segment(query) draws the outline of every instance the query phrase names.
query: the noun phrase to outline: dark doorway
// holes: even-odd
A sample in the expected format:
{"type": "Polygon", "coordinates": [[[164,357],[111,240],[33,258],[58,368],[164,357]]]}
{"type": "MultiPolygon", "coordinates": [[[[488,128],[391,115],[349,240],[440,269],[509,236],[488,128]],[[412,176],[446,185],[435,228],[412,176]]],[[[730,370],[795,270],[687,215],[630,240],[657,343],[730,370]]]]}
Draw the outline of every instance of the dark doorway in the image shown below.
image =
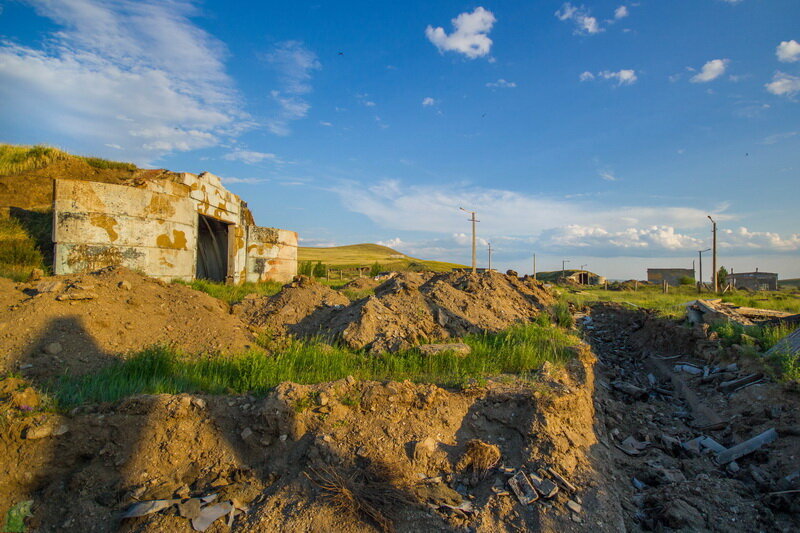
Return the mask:
{"type": "Polygon", "coordinates": [[[589,276],[588,272],[580,272],[578,276],[579,282],[579,284],[586,285],[590,284],[589,283],[589,276]]]}
{"type": "Polygon", "coordinates": [[[196,278],[222,282],[226,281],[228,270],[228,224],[203,215],[199,215],[198,228],[197,255],[196,278]]]}

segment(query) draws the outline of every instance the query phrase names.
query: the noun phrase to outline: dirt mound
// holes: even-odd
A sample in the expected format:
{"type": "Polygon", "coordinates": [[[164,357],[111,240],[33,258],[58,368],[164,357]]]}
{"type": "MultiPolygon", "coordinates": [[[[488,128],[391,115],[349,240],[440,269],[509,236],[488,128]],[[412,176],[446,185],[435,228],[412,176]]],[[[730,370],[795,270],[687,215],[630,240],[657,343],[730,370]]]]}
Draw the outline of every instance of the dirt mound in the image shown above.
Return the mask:
{"type": "MultiPolygon", "coordinates": [[[[131,352],[156,344],[168,344],[190,353],[216,351],[226,353],[242,352],[253,346],[253,337],[244,324],[229,313],[227,305],[208,295],[179,284],[168,284],[123,268],[110,268],[89,274],[47,277],[35,282],[18,284],[2,297],[2,301],[11,305],[0,308],[0,370],[9,371],[21,370],[24,375],[39,380],[68,372],[81,374],[97,369],[131,352]]],[[[5,282],[0,288],[9,290],[5,282]]]]}
{"type": "MultiPolygon", "coordinates": [[[[284,383],[262,400],[247,396],[140,395],[112,404],[80,407],[66,415],[38,411],[10,416],[0,439],[0,514],[20,501],[33,500],[32,517],[26,522],[30,531],[128,531],[191,532],[190,522],[173,507],[144,517],[119,520],[122,513],[136,502],[170,497],[185,502],[188,498],[215,495],[218,502],[233,501],[245,513],[234,518],[232,531],[465,531],[576,530],[573,520],[603,523],[601,531],[620,531],[622,512],[597,474],[587,452],[603,454],[592,431],[592,360],[583,358],[557,377],[544,373],[536,383],[494,383],[462,393],[406,382],[361,382],[351,379],[310,386],[284,383]],[[564,489],[543,505],[521,506],[507,488],[508,473],[522,468],[532,473],[553,468],[577,486],[585,509],[580,517],[566,509],[567,498],[578,498],[564,489]],[[26,438],[29,434],[42,434],[41,428],[60,428],[49,436],[26,438]],[[476,441],[489,452],[488,457],[476,457],[476,441]]],[[[223,517],[209,531],[228,531],[223,517]]]]}
{"type": "Polygon", "coordinates": [[[437,274],[406,272],[390,278],[375,289],[375,294],[352,303],[336,298],[332,305],[323,300],[323,295],[333,300],[335,292],[310,281],[297,286],[288,286],[279,294],[269,299],[251,300],[242,316],[254,325],[283,324],[289,332],[299,336],[322,336],[341,342],[354,349],[367,349],[373,352],[396,351],[422,343],[481,332],[497,332],[517,322],[529,322],[555,301],[550,293],[534,280],[524,280],[494,272],[479,273],[455,272],[437,274]],[[291,300],[302,303],[289,310],[280,307],[291,300]]]}
{"type": "Polygon", "coordinates": [[[378,279],[371,277],[364,277],[362,278],[357,278],[340,287],[339,290],[350,290],[355,291],[370,290],[374,289],[383,283],[387,279],[383,278],[378,279]]]}
{"type": "Polygon", "coordinates": [[[260,296],[252,295],[247,297],[241,302],[233,307],[233,313],[254,326],[264,328],[273,333],[282,334],[309,315],[322,309],[347,305],[351,302],[346,296],[306,276],[298,276],[294,281],[284,286],[280,293],[270,296],[260,296]]]}

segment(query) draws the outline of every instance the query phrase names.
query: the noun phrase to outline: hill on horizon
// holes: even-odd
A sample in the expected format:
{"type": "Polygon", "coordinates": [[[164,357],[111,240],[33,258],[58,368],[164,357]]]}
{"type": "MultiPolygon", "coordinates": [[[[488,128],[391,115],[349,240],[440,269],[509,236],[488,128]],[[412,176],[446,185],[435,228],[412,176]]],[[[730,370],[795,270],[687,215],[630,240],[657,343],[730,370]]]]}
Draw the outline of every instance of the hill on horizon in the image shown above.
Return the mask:
{"type": "Polygon", "coordinates": [[[370,243],[357,244],[331,247],[298,247],[298,262],[308,261],[315,262],[320,261],[330,268],[335,269],[353,269],[361,267],[370,267],[377,262],[385,270],[417,270],[448,271],[454,268],[467,268],[463,264],[418,259],[404,254],[386,246],[370,243]]]}

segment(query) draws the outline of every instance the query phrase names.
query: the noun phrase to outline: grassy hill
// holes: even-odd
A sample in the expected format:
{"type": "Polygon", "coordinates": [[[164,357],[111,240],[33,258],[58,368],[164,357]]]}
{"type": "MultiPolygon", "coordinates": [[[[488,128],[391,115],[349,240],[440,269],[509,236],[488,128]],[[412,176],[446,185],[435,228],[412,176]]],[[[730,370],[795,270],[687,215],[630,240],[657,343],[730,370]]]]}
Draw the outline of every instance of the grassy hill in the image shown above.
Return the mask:
{"type": "Polygon", "coordinates": [[[778,281],[779,288],[780,287],[795,287],[800,288],[800,278],[793,278],[789,279],[783,279],[778,281]]]}
{"type": "Polygon", "coordinates": [[[408,256],[386,246],[365,243],[361,244],[323,248],[303,247],[298,247],[298,261],[322,262],[331,269],[354,269],[360,267],[369,267],[375,263],[379,263],[384,270],[419,270],[448,271],[454,268],[465,268],[465,265],[435,261],[422,260],[408,256]]]}

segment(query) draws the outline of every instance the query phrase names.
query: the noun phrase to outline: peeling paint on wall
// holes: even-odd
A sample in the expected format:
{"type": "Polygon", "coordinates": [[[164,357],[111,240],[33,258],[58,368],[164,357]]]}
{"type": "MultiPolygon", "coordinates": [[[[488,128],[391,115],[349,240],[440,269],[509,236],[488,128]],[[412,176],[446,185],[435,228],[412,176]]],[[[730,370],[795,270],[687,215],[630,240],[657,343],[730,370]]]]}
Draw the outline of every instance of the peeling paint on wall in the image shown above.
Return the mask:
{"type": "Polygon", "coordinates": [[[186,236],[183,231],[173,230],[173,235],[172,239],[166,234],[158,235],[156,242],[157,246],[161,248],[169,248],[183,250],[187,249],[186,245],[187,243],[186,236]]]}
{"type": "Polygon", "coordinates": [[[118,222],[111,216],[104,214],[92,214],[90,219],[92,224],[97,227],[104,229],[107,233],[110,241],[113,242],[118,239],[119,235],[114,229],[118,222]]]}

